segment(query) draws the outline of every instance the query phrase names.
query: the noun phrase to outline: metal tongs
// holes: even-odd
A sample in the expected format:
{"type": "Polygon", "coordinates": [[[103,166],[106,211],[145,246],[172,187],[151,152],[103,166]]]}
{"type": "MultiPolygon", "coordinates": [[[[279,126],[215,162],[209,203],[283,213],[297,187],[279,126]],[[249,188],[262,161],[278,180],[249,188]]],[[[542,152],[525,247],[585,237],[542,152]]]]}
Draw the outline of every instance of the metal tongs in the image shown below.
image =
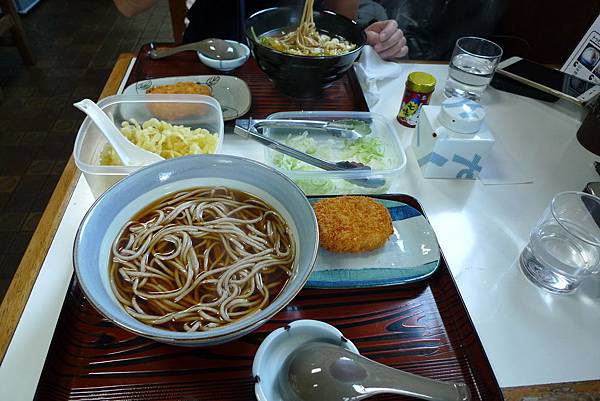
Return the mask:
{"type": "MultiPolygon", "coordinates": [[[[266,128],[287,128],[316,130],[323,130],[327,131],[333,135],[348,138],[358,138],[363,135],[353,129],[344,128],[339,126],[339,122],[328,122],[296,120],[266,120],[238,119],[235,124],[234,131],[239,136],[252,139],[272,149],[305,162],[309,164],[327,171],[343,171],[356,170],[371,171],[370,167],[358,162],[344,161],[333,163],[326,161],[303,152],[263,135],[257,131],[266,128]]],[[[385,185],[385,179],[380,175],[364,177],[363,178],[345,179],[352,184],[366,188],[378,188],[385,185]]]]}
{"type": "Polygon", "coordinates": [[[367,121],[359,120],[350,120],[350,119],[331,121],[301,120],[283,119],[250,119],[248,120],[239,120],[251,122],[253,128],[257,131],[266,128],[276,128],[301,129],[323,131],[337,137],[341,137],[351,140],[355,140],[371,133],[370,125],[367,121]]]}

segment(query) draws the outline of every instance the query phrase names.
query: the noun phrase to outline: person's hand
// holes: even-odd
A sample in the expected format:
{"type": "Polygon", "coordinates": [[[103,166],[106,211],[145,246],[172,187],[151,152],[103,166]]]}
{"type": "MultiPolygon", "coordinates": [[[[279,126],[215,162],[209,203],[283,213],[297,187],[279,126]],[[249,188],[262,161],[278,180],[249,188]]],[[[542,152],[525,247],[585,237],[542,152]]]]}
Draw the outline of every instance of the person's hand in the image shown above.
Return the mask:
{"type": "Polygon", "coordinates": [[[408,51],[407,43],[403,33],[398,27],[396,20],[385,20],[376,22],[367,27],[365,31],[367,38],[367,43],[372,46],[382,59],[386,59],[399,58],[407,55],[408,51]]]}

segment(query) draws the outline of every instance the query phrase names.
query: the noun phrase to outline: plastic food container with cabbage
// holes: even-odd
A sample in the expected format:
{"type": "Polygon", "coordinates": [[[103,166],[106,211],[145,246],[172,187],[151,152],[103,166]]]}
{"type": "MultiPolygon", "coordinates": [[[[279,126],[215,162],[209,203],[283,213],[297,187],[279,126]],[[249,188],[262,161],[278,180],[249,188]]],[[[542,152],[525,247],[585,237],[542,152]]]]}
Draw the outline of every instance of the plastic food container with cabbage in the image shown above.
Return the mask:
{"type": "Polygon", "coordinates": [[[357,139],[350,139],[332,135],[324,131],[295,128],[265,128],[264,135],[316,157],[331,162],[347,161],[359,163],[369,166],[370,170],[325,171],[294,158],[265,147],[265,158],[268,164],[285,173],[308,195],[374,193],[385,193],[406,164],[406,156],[393,127],[383,116],[368,112],[347,112],[309,111],[307,112],[281,112],[270,115],[267,119],[280,119],[326,121],[337,121],[341,120],[354,121],[368,125],[368,133],[357,139]],[[353,184],[352,180],[375,176],[382,177],[386,182],[381,187],[371,188],[353,184]]]}
{"type": "MultiPolygon", "coordinates": [[[[192,154],[208,154],[219,153],[222,147],[224,127],[220,104],[212,97],[196,95],[118,95],[105,98],[98,102],[99,107],[110,117],[130,141],[147,150],[158,154],[167,159],[192,154]]],[[[75,163],[82,172],[95,197],[99,196],[116,182],[143,166],[124,166],[95,124],[87,117],[81,126],[76,139],[74,149],[75,163]]]]}

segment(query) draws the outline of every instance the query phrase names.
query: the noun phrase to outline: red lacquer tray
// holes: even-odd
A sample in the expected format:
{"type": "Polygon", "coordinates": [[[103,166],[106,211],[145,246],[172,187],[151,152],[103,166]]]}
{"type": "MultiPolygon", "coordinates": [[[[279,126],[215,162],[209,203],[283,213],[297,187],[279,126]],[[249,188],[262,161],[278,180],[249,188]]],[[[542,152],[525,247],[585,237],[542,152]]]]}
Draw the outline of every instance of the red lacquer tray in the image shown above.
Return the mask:
{"type": "MultiPolygon", "coordinates": [[[[238,340],[219,346],[204,348],[187,348],[164,345],[126,332],[101,316],[85,299],[75,280],[71,285],[63,307],[36,393],[36,400],[186,400],[209,401],[255,400],[251,368],[254,355],[263,339],[272,331],[298,319],[316,319],[332,324],[353,341],[363,355],[393,367],[440,380],[466,382],[474,400],[502,400],[502,395],[484,351],[443,257],[438,271],[426,281],[408,285],[364,289],[304,290],[282,311],[258,330],[238,340]]],[[[381,195],[382,198],[400,201],[422,210],[415,198],[404,195],[381,195]]],[[[379,396],[380,400],[406,400],[410,398],[395,396],[379,396]]]]}
{"type": "Polygon", "coordinates": [[[154,60],[148,56],[149,47],[145,45],[141,49],[126,85],[127,86],[138,81],[165,77],[199,75],[232,75],[243,79],[249,86],[252,98],[252,105],[247,115],[256,118],[263,118],[274,112],[285,111],[315,110],[358,111],[368,111],[368,107],[353,69],[352,69],[343,77],[324,90],[323,95],[313,99],[298,99],[281,94],[268,79],[252,58],[240,68],[230,72],[222,72],[211,69],[202,64],[194,52],[184,52],[164,59],[154,60]]]}
{"type": "MultiPolygon", "coordinates": [[[[258,330],[236,341],[210,348],[184,348],[164,345],[126,332],[105,319],[88,303],[74,279],[65,300],[36,393],[37,400],[189,400],[206,401],[255,400],[251,368],[254,355],[262,340],[273,330],[297,319],[313,319],[325,321],[335,326],[356,344],[362,354],[388,365],[435,379],[466,382],[470,388],[474,400],[502,400],[502,395],[482,346],[443,258],[438,271],[425,281],[408,285],[352,290],[323,290],[305,289],[282,311],[258,330]]],[[[297,100],[280,94],[252,60],[232,74],[246,80],[251,90],[254,104],[248,115],[260,118],[277,111],[296,110],[343,110],[367,111],[367,106],[353,71],[329,87],[319,99],[297,100]]],[[[220,74],[199,63],[194,52],[183,53],[164,60],[149,60],[146,46],[141,51],[128,83],[166,76],[220,74]]],[[[415,198],[403,195],[384,195],[383,198],[401,201],[422,210],[415,198]]],[[[399,396],[379,396],[381,400],[409,400],[399,396]]]]}

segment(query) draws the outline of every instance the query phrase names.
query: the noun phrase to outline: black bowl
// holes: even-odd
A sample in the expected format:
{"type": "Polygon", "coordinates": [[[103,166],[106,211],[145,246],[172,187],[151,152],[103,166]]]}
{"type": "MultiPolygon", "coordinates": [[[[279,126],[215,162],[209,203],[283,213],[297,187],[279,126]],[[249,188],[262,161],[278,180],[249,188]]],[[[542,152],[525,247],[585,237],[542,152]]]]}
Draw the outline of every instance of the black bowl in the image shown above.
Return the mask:
{"type": "Polygon", "coordinates": [[[366,41],[365,34],[355,21],[330,11],[314,11],[313,17],[317,28],[320,32],[325,32],[333,36],[341,36],[357,46],[353,51],[342,55],[332,56],[300,56],[283,53],[265,46],[256,40],[260,35],[283,28],[296,27],[299,23],[303,8],[283,7],[261,10],[247,19],[245,33],[254,57],[260,67],[283,93],[295,97],[314,97],[319,95],[323,89],[342,76],[352,65],[358,56],[366,41]]]}

